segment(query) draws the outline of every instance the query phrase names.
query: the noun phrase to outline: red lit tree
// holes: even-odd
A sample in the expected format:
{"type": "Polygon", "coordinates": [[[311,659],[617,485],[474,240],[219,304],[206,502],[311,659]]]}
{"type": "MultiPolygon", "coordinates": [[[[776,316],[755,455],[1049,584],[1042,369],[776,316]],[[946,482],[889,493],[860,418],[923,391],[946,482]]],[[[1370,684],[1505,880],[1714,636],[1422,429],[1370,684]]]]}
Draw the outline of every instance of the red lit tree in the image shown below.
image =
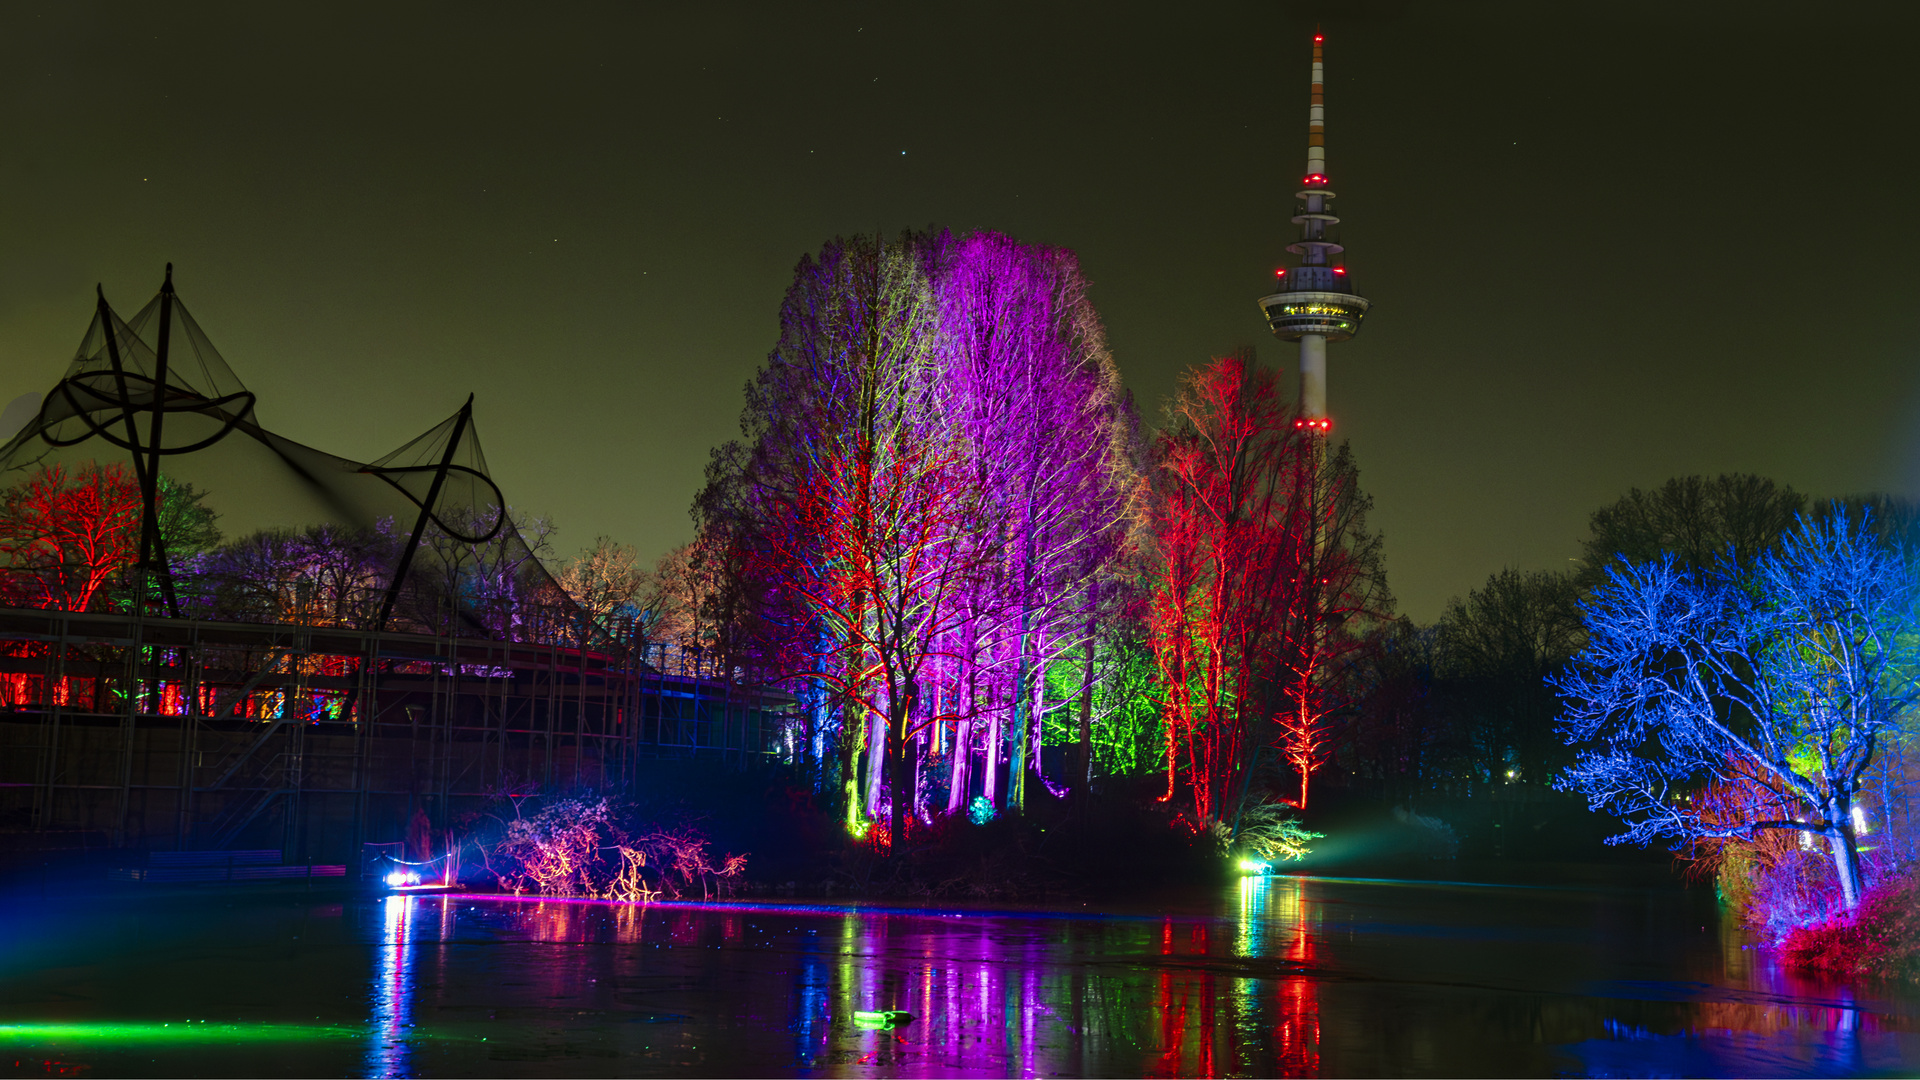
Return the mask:
{"type": "Polygon", "coordinates": [[[1367,501],[1357,487],[1357,472],[1345,447],[1329,454],[1320,436],[1297,425],[1273,372],[1258,367],[1242,352],[1188,372],[1159,437],[1146,528],[1157,562],[1148,628],[1164,691],[1169,799],[1184,774],[1201,823],[1221,818],[1231,792],[1243,790],[1259,746],[1276,745],[1301,777],[1301,803],[1307,798],[1308,778],[1327,758],[1339,673],[1360,648],[1359,628],[1388,606],[1377,541],[1364,528],[1367,501]]]}
{"type": "Polygon", "coordinates": [[[142,499],[139,485],[122,466],[87,463],[70,472],[62,465],[43,466],[0,498],[0,554],[8,561],[9,589],[18,603],[83,612],[97,601],[111,578],[138,558],[142,499]]]}
{"type": "Polygon", "coordinates": [[[1311,776],[1330,758],[1336,732],[1332,717],[1347,705],[1341,690],[1352,685],[1347,673],[1375,641],[1367,632],[1391,611],[1392,601],[1386,587],[1380,539],[1366,528],[1365,515],[1372,502],[1359,488],[1357,468],[1347,445],[1329,450],[1322,436],[1307,430],[1294,460],[1295,477],[1286,515],[1292,565],[1280,568],[1272,580],[1280,630],[1268,641],[1281,703],[1275,712],[1282,755],[1300,778],[1298,806],[1307,806],[1311,776]]]}
{"type": "Polygon", "coordinates": [[[1217,819],[1262,731],[1261,658],[1270,651],[1281,621],[1273,588],[1299,560],[1299,537],[1289,534],[1286,510],[1296,460],[1304,445],[1272,372],[1255,366],[1247,354],[1235,354],[1187,373],[1158,438],[1149,530],[1158,558],[1159,579],[1151,601],[1150,634],[1165,693],[1168,787],[1163,798],[1172,798],[1179,775],[1186,776],[1197,818],[1203,823],[1217,819]]]}

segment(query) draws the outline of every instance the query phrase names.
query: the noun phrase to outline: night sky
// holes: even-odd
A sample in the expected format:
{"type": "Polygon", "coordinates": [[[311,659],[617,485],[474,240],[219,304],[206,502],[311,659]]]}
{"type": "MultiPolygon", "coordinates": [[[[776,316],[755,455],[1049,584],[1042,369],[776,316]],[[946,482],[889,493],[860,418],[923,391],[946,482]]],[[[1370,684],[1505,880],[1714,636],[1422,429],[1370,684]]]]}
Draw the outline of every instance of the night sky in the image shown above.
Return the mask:
{"type": "Polygon", "coordinates": [[[1317,18],[1327,33],[1329,163],[1352,280],[1376,305],[1360,337],[1330,349],[1329,408],[1359,457],[1402,610],[1422,620],[1502,566],[1566,567],[1594,507],[1677,474],[1751,470],[1813,494],[1920,490],[1920,330],[1914,21],[1899,8],[1736,4],[1036,5],[999,6],[625,5],[9,5],[0,24],[0,402],[51,387],[86,329],[96,280],[125,315],[147,302],[171,259],[181,295],[282,434],[355,458],[377,457],[447,416],[470,392],[493,473],[516,506],[555,518],[564,555],[607,533],[652,557],[692,535],[687,510],[711,448],[736,432],[741,389],[775,340],[778,303],[796,260],[832,235],[916,227],[989,228],[1078,251],[1122,369],[1150,423],[1184,367],[1243,344],[1292,369],[1295,349],[1270,339],[1255,303],[1281,262],[1304,151],[1310,35],[1317,18]]]}

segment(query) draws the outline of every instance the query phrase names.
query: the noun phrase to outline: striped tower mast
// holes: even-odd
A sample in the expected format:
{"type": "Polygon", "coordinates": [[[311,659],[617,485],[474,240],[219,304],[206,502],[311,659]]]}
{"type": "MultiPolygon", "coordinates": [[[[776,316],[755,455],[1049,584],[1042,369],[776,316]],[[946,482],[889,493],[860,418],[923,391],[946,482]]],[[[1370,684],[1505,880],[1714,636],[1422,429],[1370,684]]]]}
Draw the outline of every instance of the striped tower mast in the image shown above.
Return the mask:
{"type": "Polygon", "coordinates": [[[1371,303],[1355,292],[1339,257],[1345,248],[1331,239],[1328,229],[1340,221],[1329,209],[1335,193],[1330,189],[1326,166],[1323,50],[1324,36],[1316,30],[1313,40],[1306,174],[1296,197],[1296,214],[1290,220],[1300,228],[1299,238],[1286,249],[1299,257],[1298,265],[1277,271],[1277,291],[1258,300],[1273,333],[1282,340],[1299,342],[1301,380],[1298,424],[1325,436],[1332,424],[1326,409],[1326,344],[1347,340],[1356,333],[1371,303]]]}

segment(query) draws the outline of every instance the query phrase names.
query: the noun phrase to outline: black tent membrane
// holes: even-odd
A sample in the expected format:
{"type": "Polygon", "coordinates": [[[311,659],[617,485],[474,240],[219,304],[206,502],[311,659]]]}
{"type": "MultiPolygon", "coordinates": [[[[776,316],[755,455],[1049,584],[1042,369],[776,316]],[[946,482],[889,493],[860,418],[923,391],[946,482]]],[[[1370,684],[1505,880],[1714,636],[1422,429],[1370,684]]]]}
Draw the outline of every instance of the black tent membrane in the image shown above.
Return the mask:
{"type": "Polygon", "coordinates": [[[255,400],[172,289],[168,285],[132,318],[123,321],[103,299],[64,377],[46,395],[38,415],[0,449],[0,487],[13,489],[46,467],[63,467],[71,476],[91,464],[122,466],[155,504],[165,504],[167,486],[191,485],[218,517],[223,543],[212,551],[183,550],[163,506],[152,516],[153,538],[119,590],[91,606],[125,610],[143,590],[154,613],[236,621],[288,622],[607,647],[617,638],[585,617],[542,563],[488,472],[469,402],[448,419],[373,462],[358,462],[307,446],[269,431],[255,416],[255,400]]]}

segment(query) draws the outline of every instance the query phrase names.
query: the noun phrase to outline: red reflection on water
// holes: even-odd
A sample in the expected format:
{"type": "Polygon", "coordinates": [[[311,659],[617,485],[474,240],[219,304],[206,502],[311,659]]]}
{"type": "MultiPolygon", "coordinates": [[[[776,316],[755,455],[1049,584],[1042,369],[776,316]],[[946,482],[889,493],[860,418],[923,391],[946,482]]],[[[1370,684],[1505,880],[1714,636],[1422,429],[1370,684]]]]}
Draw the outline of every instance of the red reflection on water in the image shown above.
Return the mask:
{"type": "MultiPolygon", "coordinates": [[[[1160,1050],[1149,1075],[1171,1077],[1220,1075],[1217,1055],[1221,1026],[1218,1022],[1222,979],[1204,963],[1192,969],[1164,963],[1157,974],[1154,1008],[1160,1035],[1160,1050]]],[[[1162,922],[1162,956],[1212,957],[1213,937],[1208,923],[1197,922],[1189,926],[1184,949],[1176,949],[1172,920],[1162,922]]],[[[1230,1035],[1234,1025],[1230,1021],[1225,1027],[1230,1035]]]]}
{"type": "Polygon", "coordinates": [[[1184,993],[1176,1000],[1174,993],[1174,974],[1169,970],[1163,969],[1158,977],[1159,989],[1158,1009],[1160,1021],[1162,1050],[1153,1076],[1176,1077],[1186,1074],[1182,1064],[1182,1039],[1186,1025],[1186,1002],[1184,993]]]}
{"type": "MultiPolygon", "coordinates": [[[[1306,975],[1293,975],[1282,979],[1278,996],[1278,1012],[1274,1032],[1276,1070],[1285,1075],[1303,1076],[1318,1075],[1320,1071],[1320,1015],[1316,980],[1306,975]]],[[[1287,930],[1285,960],[1303,965],[1310,965],[1315,961],[1316,941],[1309,928],[1309,918],[1303,883],[1296,879],[1275,883],[1275,901],[1287,930]]]]}

